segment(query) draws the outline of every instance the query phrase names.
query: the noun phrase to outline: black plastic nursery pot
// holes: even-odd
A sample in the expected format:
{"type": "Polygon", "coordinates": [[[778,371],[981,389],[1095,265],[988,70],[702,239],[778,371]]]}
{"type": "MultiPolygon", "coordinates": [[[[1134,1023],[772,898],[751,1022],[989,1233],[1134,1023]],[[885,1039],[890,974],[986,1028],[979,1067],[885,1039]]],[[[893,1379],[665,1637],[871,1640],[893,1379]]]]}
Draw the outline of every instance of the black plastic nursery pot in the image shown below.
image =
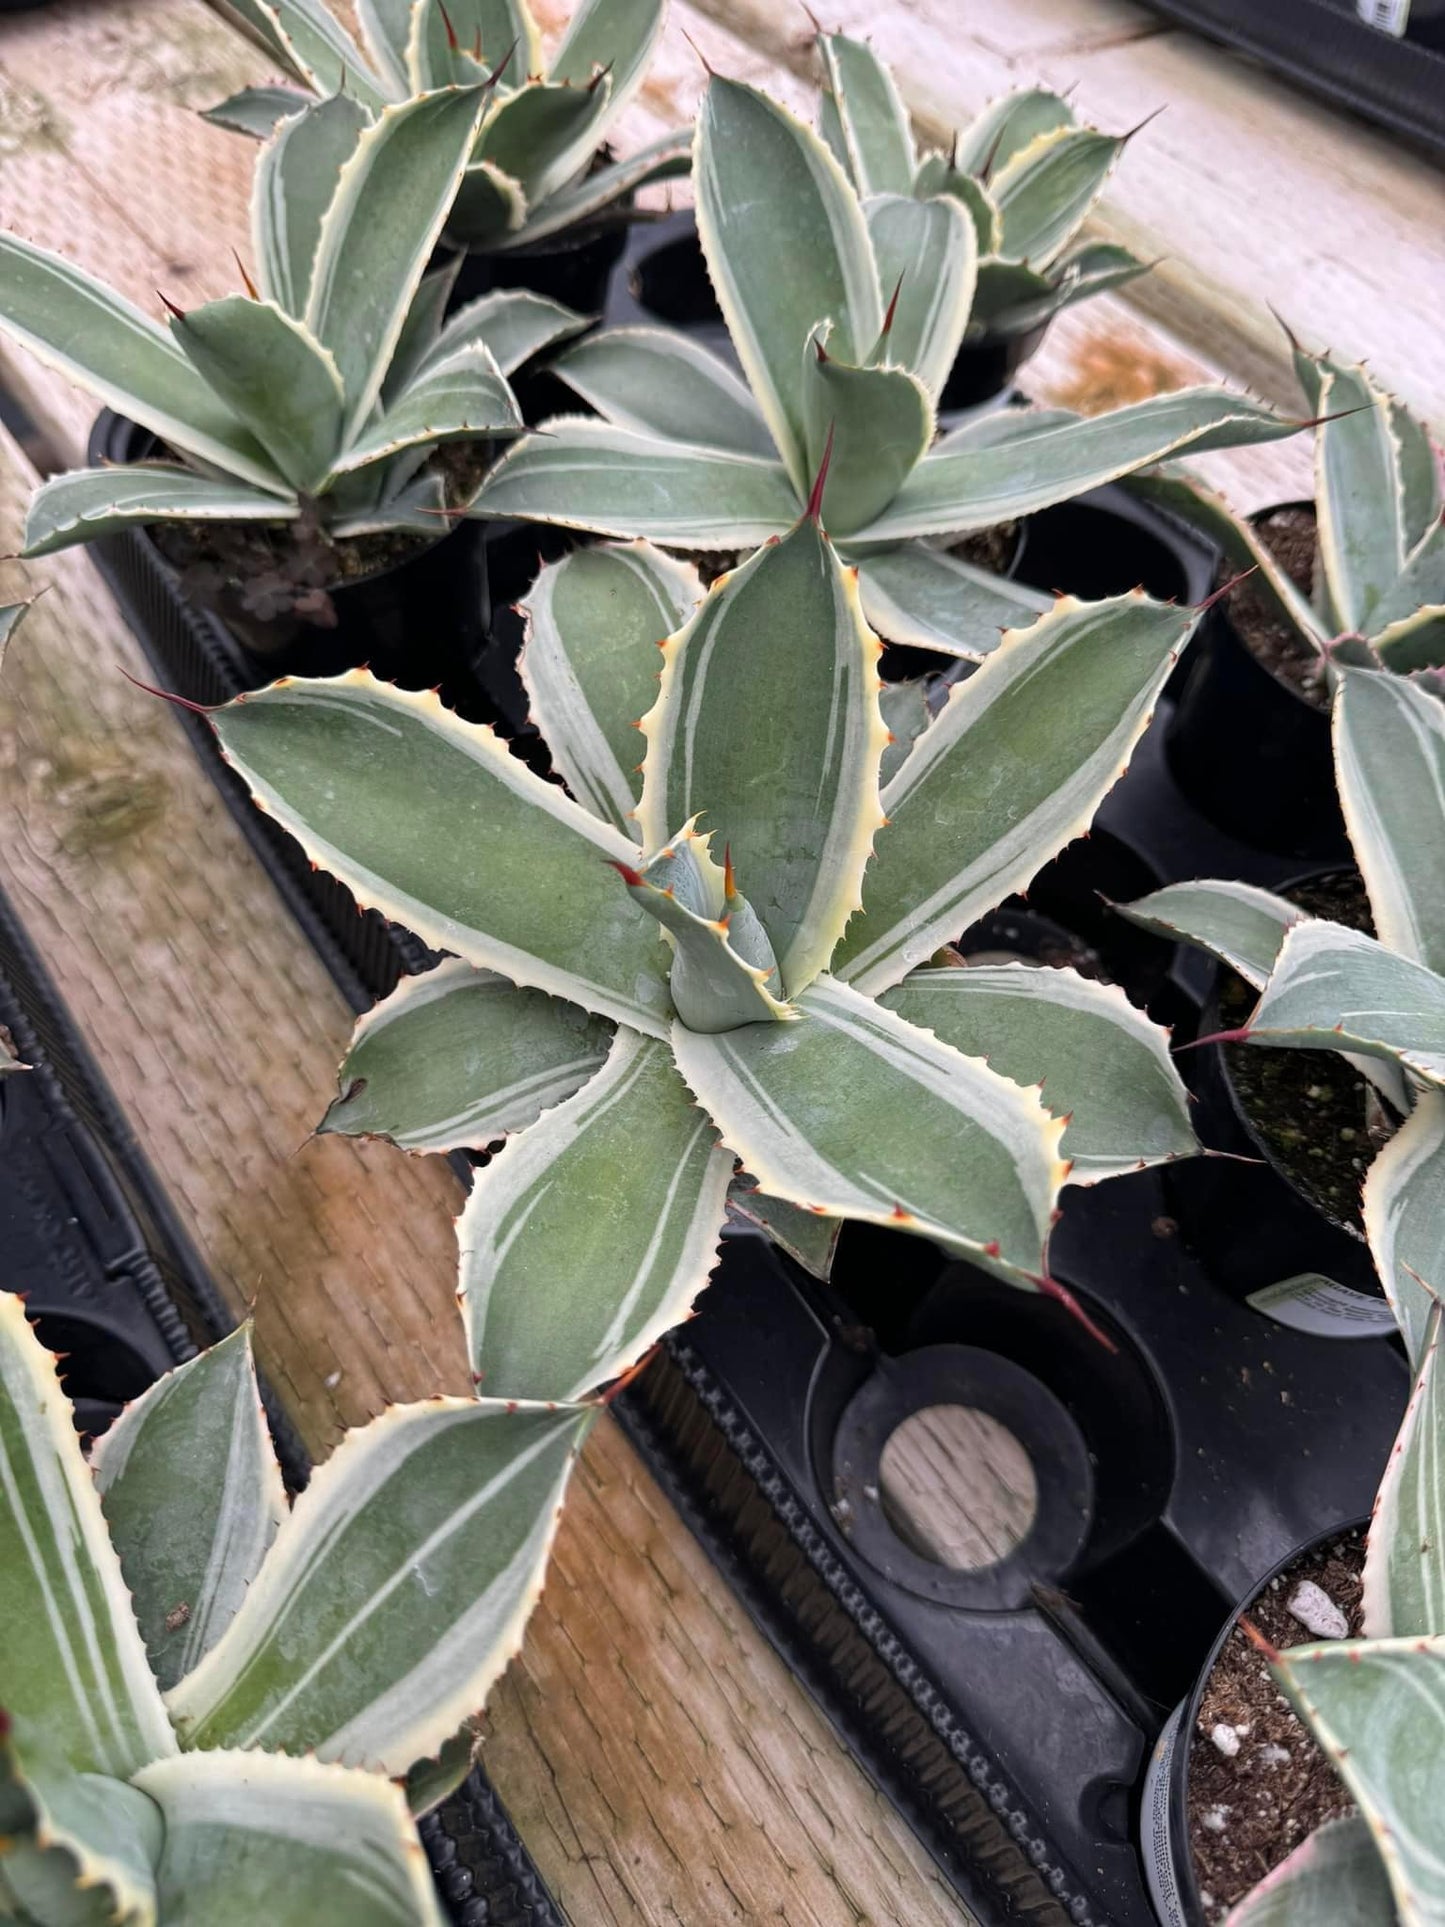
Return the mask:
{"type": "MultiPolygon", "coordinates": [[[[1167,738],[1168,761],[1183,792],[1218,828],[1269,851],[1298,858],[1349,857],[1335,786],[1328,703],[1314,702],[1264,664],[1241,636],[1227,598],[1208,610],[1195,641],[1167,738]]],[[[1314,512],[1312,503],[1290,503],[1252,517],[1257,525],[1282,512],[1314,512]]]]}
{"type": "Polygon", "coordinates": [[[1019,329],[990,328],[963,342],[939,396],[938,407],[941,415],[975,409],[1014,389],[1019,373],[1043,343],[1049,327],[1048,319],[1019,329]]]}
{"type": "Polygon", "coordinates": [[[594,225],[580,234],[559,236],[555,242],[497,252],[462,250],[457,277],[448,305],[451,311],[483,295],[504,289],[525,289],[553,299],[583,315],[599,314],[605,305],[610,278],[628,243],[628,221],[622,215],[604,225],[594,225]]]}
{"type": "MultiPolygon", "coordinates": [[[[1241,1790],[1257,1808],[1267,1801],[1276,1827],[1273,1841],[1235,1891],[1212,1874],[1205,1885],[1191,1845],[1191,1819],[1198,1792],[1191,1784],[1197,1756],[1215,1746],[1205,1702],[1218,1667],[1230,1648],[1237,1667],[1243,1662],[1262,1679],[1266,1662],[1257,1654],[1245,1663],[1242,1622],[1256,1617],[1262,1601],[1270,1601],[1274,1646],[1303,1644],[1319,1635],[1288,1615],[1289,1588],[1303,1569],[1318,1568],[1342,1548],[1361,1558],[1367,1517],[1343,1525],[1336,1524],[1291,1550],[1243,1599],[1221,1628],[1188,1698],[1182,1701],[1161,1732],[1146,1777],[1141,1825],[1150,1896],[1161,1927],[1215,1927],[1258,1879],[1277,1866],[1313,1827],[1301,1827],[1300,1816],[1287,1813],[1275,1785],[1282,1764],[1298,1775],[1301,1755],[1308,1752],[1312,1777],[1333,1782],[1331,1768],[1293,1716],[1271,1708],[1271,1719],[1286,1725],[1292,1744],[1282,1749],[1263,1732],[1231,1727],[1223,1745],[1236,1751],[1221,1756],[1238,1763],[1241,1790]],[[1289,1752],[1291,1762],[1273,1760],[1271,1750],[1289,1752]]],[[[1229,1806],[1214,1809],[1222,1834],[1232,1817],[1229,1806]]],[[[1299,1801],[1299,1783],[1288,1789],[1299,1801]]],[[[1349,1804],[1340,1788],[1341,1807],[1349,1804]]]]}

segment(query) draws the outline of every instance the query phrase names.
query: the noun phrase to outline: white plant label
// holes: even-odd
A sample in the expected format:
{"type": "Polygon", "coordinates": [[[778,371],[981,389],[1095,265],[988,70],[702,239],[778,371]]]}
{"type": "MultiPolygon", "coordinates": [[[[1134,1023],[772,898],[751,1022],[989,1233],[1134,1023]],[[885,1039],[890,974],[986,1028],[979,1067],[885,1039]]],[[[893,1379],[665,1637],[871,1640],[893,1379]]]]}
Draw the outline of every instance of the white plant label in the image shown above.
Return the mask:
{"type": "Polygon", "coordinates": [[[1348,1288],[1320,1274],[1306,1272],[1250,1293],[1247,1304],[1289,1328],[1313,1335],[1337,1339],[1370,1338],[1391,1334],[1396,1323],[1386,1300],[1348,1288]]]}
{"type": "Polygon", "coordinates": [[[1356,9],[1359,16],[1367,24],[1395,37],[1403,37],[1407,30],[1410,0],[1357,0],[1356,9]]]}

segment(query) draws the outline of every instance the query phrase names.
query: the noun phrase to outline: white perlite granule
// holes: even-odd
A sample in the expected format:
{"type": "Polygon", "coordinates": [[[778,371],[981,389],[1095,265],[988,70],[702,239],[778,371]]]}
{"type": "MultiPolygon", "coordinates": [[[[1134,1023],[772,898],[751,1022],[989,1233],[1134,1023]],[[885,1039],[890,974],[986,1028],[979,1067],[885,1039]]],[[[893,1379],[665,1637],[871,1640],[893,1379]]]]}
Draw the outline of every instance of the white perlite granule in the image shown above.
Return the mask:
{"type": "Polygon", "coordinates": [[[1231,1759],[1239,1754],[1241,1742],[1239,1730],[1230,1724],[1221,1722],[1212,1727],[1210,1736],[1212,1743],[1221,1754],[1231,1759]]]}
{"type": "Polygon", "coordinates": [[[1288,1612],[1303,1626],[1318,1638],[1335,1640],[1348,1638],[1349,1624],[1346,1616],[1317,1583],[1305,1579],[1298,1584],[1286,1602],[1288,1612]]]}
{"type": "Polygon", "coordinates": [[[1202,1825],[1208,1830],[1218,1833],[1225,1832],[1229,1809],[1222,1805],[1215,1805],[1204,1812],[1202,1816],[1202,1825]]]}

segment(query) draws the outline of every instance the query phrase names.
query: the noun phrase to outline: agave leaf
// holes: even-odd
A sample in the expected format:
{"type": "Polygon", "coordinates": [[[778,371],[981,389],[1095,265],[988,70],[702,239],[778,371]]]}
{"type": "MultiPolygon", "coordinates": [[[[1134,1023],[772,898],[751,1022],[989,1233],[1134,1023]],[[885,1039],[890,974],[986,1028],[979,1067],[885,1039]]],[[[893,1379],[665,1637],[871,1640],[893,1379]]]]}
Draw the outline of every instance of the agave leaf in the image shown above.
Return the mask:
{"type": "Polygon", "coordinates": [[[487,1394],[574,1398],[619,1374],[687,1313],[713,1267],[733,1162],[676,1072],[667,1047],[622,1029],[601,1072],[566,1102],[506,1145],[479,1176],[459,1225],[462,1307],[474,1371],[487,1394]]]}
{"type": "Polygon", "coordinates": [[[996,334],[1020,334],[1045,324],[1061,306],[1061,290],[1056,276],[1050,271],[1036,269],[1022,263],[1001,261],[995,258],[980,261],[967,334],[969,341],[996,334]]]}
{"type": "Polygon", "coordinates": [[[1199,946],[1230,967],[1258,989],[1262,989],[1276,961],[1287,930],[1305,914],[1286,899],[1252,885],[1234,881],[1201,880],[1167,886],[1131,904],[1116,906],[1127,919],[1156,934],[1199,946]]]}
{"type": "Polygon", "coordinates": [[[996,648],[1005,629],[1049,608],[1053,598],[1024,587],[919,541],[864,555],[859,561],[859,584],[865,618],[876,631],[890,641],[939,651],[946,655],[978,661],[996,648]]]}
{"type": "Polygon", "coordinates": [[[676,331],[650,327],[609,329],[584,341],[555,363],[555,371],[610,423],[644,434],[768,459],[775,454],[771,435],[749,390],[727,365],[701,345],[676,331]]]}
{"type": "Polygon", "coordinates": [[[228,131],[241,133],[264,141],[274,132],[281,121],[301,113],[311,105],[310,95],[283,86],[259,86],[242,89],[201,114],[201,118],[228,131]]]}
{"type": "Polygon", "coordinates": [[[335,193],[344,166],[350,160],[371,117],[365,108],[347,94],[335,94],[282,123],[265,143],[258,158],[251,195],[251,235],[260,291],[296,319],[305,315],[323,220],[335,193]]]}
{"type": "Polygon", "coordinates": [[[656,700],[660,645],[687,621],[703,594],[696,572],[645,543],[579,548],[541,571],[522,605],[527,617],[527,641],[520,665],[532,716],[547,743],[555,765],[580,803],[630,837],[636,837],[636,806],[641,794],[641,754],[645,747],[636,725],[656,700]]]}
{"type": "Polygon", "coordinates": [[[443,1744],[435,1758],[416,1762],[405,1777],[404,1790],[407,1806],[412,1816],[421,1816],[430,1812],[456,1792],[470,1775],[477,1760],[482,1730],[481,1716],[475,1716],[465,1721],[455,1734],[443,1744]]]}
{"type": "Polygon", "coordinates": [[[366,421],[375,403],[417,287],[457,191],[484,104],[483,88],[448,89],[387,108],[361,135],[322,220],[305,316],[309,330],[334,356],[346,394],[348,439],[366,421]]]}
{"type": "Polygon", "coordinates": [[[245,1602],[216,1646],[167,1697],[173,1718],[187,1748],[260,1747],[402,1775],[417,1758],[432,1755],[478,1708],[516,1650],[537,1597],[570,1465],[593,1416],[590,1412],[452,1398],[396,1406],[347,1436],[297,1500],[245,1602]]]}
{"type": "Polygon", "coordinates": [[[909,115],[891,73],[866,43],[838,34],[819,36],[825,75],[847,159],[845,165],[857,193],[863,197],[878,194],[910,196],[916,162],[909,115]]]}
{"type": "Polygon", "coordinates": [[[1307,918],[1291,927],[1242,1041],[1303,1049],[1334,1049],[1397,1061],[1432,1084],[1445,1084],[1445,979],[1363,934],[1328,921],[1307,918]]]}
{"type": "Polygon", "coordinates": [[[652,923],[619,891],[607,861],[634,857],[635,847],[525,767],[490,730],[463,723],[430,695],[391,688],[360,671],[328,681],[288,681],[230,703],[212,717],[223,751],[264,807],[297,836],[313,859],[343,878],[361,901],[472,962],[656,1035],[665,1034],[669,1007],[663,974],[666,958],[652,923]],[[440,840],[427,827],[444,818],[450,835],[440,840]]]}
{"type": "Polygon", "coordinates": [[[1092,1183],[1149,1165],[1195,1154],[1199,1148],[1189,1118],[1187,1096],[1170,1054],[1169,1033],[1149,1020],[1117,987],[1087,979],[1071,969],[1010,965],[927,968],[911,973],[880,1000],[906,1020],[1020,1084],[1039,1084],[1046,1107],[1068,1121],[1061,1147],[1073,1183],[1092,1183]]]}
{"type": "Polygon", "coordinates": [[[1010,632],[976,672],[960,684],[882,796],[887,823],[864,882],[864,914],[851,925],[833,961],[833,972],[874,995],[891,986],[1012,891],[1020,888],[1069,841],[1087,828],[1099,803],[1121,774],[1150,717],[1159,691],[1197,619],[1195,611],[1154,603],[1138,593],[1089,605],[1064,597],[1029,629],[1010,632]]]}
{"type": "Polygon", "coordinates": [[[0,1617],[5,1627],[3,1704],[19,1732],[38,1738],[47,1765],[126,1778],[145,1762],[175,1750],[175,1741],[149,1667],[117,1559],[51,1358],[30,1329],[18,1297],[0,1292],[0,1617]]]}
{"type": "Polygon", "coordinates": [[[92,1464],[102,1505],[157,1682],[167,1689],[201,1660],[233,1618],[288,1508],[257,1387],[248,1325],[166,1375],[127,1408],[94,1449],[92,1464]]]}
{"type": "Polygon", "coordinates": [[[697,549],[749,549],[792,526],[800,506],[782,462],[663,440],[588,418],[564,417],[548,422],[546,435],[522,437],[491,471],[471,508],[485,519],[535,520],[697,549]]]}
{"type": "Polygon", "coordinates": [[[927,685],[924,679],[910,679],[886,684],[880,693],[880,710],[890,737],[880,765],[880,784],[886,785],[897,772],[932,719],[929,707],[927,685]]]}
{"type": "Polygon", "coordinates": [[[0,329],[49,367],[80,385],[106,405],[142,424],[175,448],[212,463],[236,477],[284,497],[285,485],[260,443],[217,399],[168,334],[123,298],[63,258],[7,234],[0,234],[0,329]]]}
{"type": "Polygon", "coordinates": [[[574,185],[551,195],[540,207],[528,210],[518,226],[496,243],[501,250],[530,245],[600,217],[641,186],[687,174],[690,167],[691,131],[685,128],[672,131],[622,159],[589,172],[574,185]]]}
{"type": "Polygon", "coordinates": [[[1445,666],[1445,604],[1422,609],[1415,614],[1391,625],[1373,639],[1380,664],[1398,674],[1408,674],[1423,670],[1437,670],[1445,666]]]}
{"type": "Polygon", "coordinates": [[[1389,1877],[1403,1927],[1428,1927],[1445,1915],[1445,1866],[1438,1851],[1442,1758],[1438,1735],[1445,1716],[1445,1638],[1336,1641],[1282,1651],[1272,1665],[1273,1673],[1359,1805],[1389,1877]]]}
{"type": "Polygon", "coordinates": [[[20,1746],[15,1728],[8,1725],[0,1737],[0,1822],[6,1847],[0,1867],[0,1918],[57,1927],[158,1927],[155,1866],[160,1856],[163,1827],[160,1812],[146,1796],[122,1780],[103,1774],[79,1771],[47,1761],[46,1733],[28,1729],[20,1746]]]}
{"type": "Polygon", "coordinates": [[[822,498],[827,525],[842,537],[856,532],[887,506],[934,436],[933,405],[921,381],[901,367],[856,367],[827,355],[822,331],[810,343],[805,359],[803,410],[810,468],[818,474],[831,445],[833,457],[822,498]]]}
{"type": "Polygon", "coordinates": [[[1396,1927],[1397,1920],[1388,1877],[1365,1821],[1355,1814],[1318,1827],[1230,1913],[1224,1927],[1396,1927]]]}
{"type": "Polygon", "coordinates": [[[273,302],[231,296],[204,305],[172,320],[172,332],[193,366],[265,447],[283,476],[298,490],[314,492],[328,474],[339,451],[344,401],[340,376],[334,360],[304,328],[273,302]]]}
{"type": "Polygon", "coordinates": [[[1051,91],[1038,87],[1017,91],[987,105],[955,139],[952,161],[959,171],[992,179],[1019,153],[1040,137],[1074,125],[1074,113],[1067,100],[1051,91]]]}
{"type": "Polygon", "coordinates": [[[444,359],[429,360],[423,369],[334,465],[333,473],[344,474],[390,458],[409,448],[426,449],[446,441],[511,435],[520,431],[523,424],[515,397],[493,356],[481,341],[460,347],[444,359]]]}
{"type": "Polygon", "coordinates": [[[1275,440],[1296,432],[1297,424],[1283,421],[1262,404],[1216,389],[1198,388],[1160,396],[1098,416],[1063,422],[1051,417],[1030,432],[1023,422],[1007,441],[993,445],[954,443],[934,449],[924,457],[887,510],[862,535],[877,541],[962,532],[1018,517],[1174,455],[1275,440]]]}
{"type": "MultiPolygon", "coordinates": [[[[0,666],[3,666],[4,658],[12,637],[30,605],[30,601],[0,606],[0,666]]],[[[6,1053],[0,1056],[0,1068],[14,1068],[14,1060],[6,1053]]]]}
{"type": "Polygon", "coordinates": [[[1404,1340],[1413,1371],[1418,1373],[1424,1360],[1430,1317],[1438,1298],[1445,1292],[1445,1097],[1434,1091],[1419,1092],[1411,1114],[1371,1164],[1363,1189],[1364,1222],[1371,1253],[1404,1340]]]}
{"type": "Polygon", "coordinates": [[[323,99],[344,91],[352,95],[375,114],[383,105],[383,95],[354,40],[322,0],[226,0],[260,36],[288,69],[305,81],[312,92],[323,99]]]}
{"type": "Polygon", "coordinates": [[[549,79],[583,89],[593,86],[594,113],[570,147],[557,156],[540,181],[536,198],[542,199],[568,183],[584,166],[640,88],[663,26],[664,0],[582,0],[574,12],[551,68],[549,79]],[[607,76],[603,86],[595,86],[599,73],[607,76]]]}
{"type": "Polygon", "coordinates": [[[886,736],[877,703],[876,643],[860,615],[855,575],[843,569],[818,523],[806,518],[788,535],[715,584],[700,611],[666,646],[661,693],[643,724],[647,740],[640,822],[644,847],[658,848],[674,826],[703,811],[715,846],[731,847],[741,889],[757,910],[780,965],[779,995],[792,996],[823,968],[859,898],[863,873],[881,817],[877,775],[886,736]]]}
{"type": "Polygon", "coordinates": [[[1141,261],[1126,248],[1114,244],[1098,243],[1081,247],[1066,258],[1055,263],[1052,270],[1056,283],[1057,308],[1061,309],[1125,285],[1150,271],[1152,264],[1141,261]]]}
{"type": "MultiPolygon", "coordinates": [[[[450,262],[424,275],[410,306],[389,365],[381,393],[382,407],[388,407],[415,378],[428,358],[437,351],[447,305],[452,295],[461,262],[461,256],[453,256],[450,262]]],[[[438,358],[445,358],[447,351],[443,349],[438,358]]],[[[465,336],[453,344],[460,347],[465,336]]],[[[482,338],[479,328],[475,338],[482,338]]]]}
{"type": "Polygon", "coordinates": [[[586,319],[559,303],[525,289],[504,289],[491,292],[459,308],[441,328],[427,358],[439,359],[474,341],[484,342],[507,377],[542,349],[587,327],[586,319]]]}
{"type": "Polygon", "coordinates": [[[1426,1635],[1445,1623],[1445,1554],[1442,1443],[1445,1439],[1445,1389],[1439,1364],[1442,1306],[1437,1298],[1430,1310],[1411,1398],[1376,1499],[1365,1561],[1363,1598],[1364,1632],[1369,1639],[1426,1635]]]}
{"type": "Polygon", "coordinates": [[[1336,629],[1367,632],[1374,610],[1405,566],[1404,508],[1397,447],[1391,428],[1388,398],[1370,382],[1364,370],[1329,364],[1321,383],[1317,414],[1325,418],[1317,430],[1315,447],[1319,558],[1336,629]]]}
{"type": "Polygon", "coordinates": [[[876,341],[882,321],[877,272],[862,210],[840,167],[818,136],[753,87],[716,78],[710,83],[699,121],[694,166],[698,229],[712,281],[741,363],[798,492],[807,488],[803,349],[817,324],[832,320],[834,351],[843,362],[857,362],[876,341]]]}
{"type": "Polygon", "coordinates": [[[263,1917],[275,1927],[301,1927],[338,1918],[339,1906],[349,1927],[444,1927],[445,1915],[401,1790],[379,1776],[265,1752],[219,1750],[156,1764],[138,1776],[138,1784],[161,1811],[165,1838],[157,1875],[163,1919],[206,1923],[206,1927],[249,1927],[263,1917]]]}
{"type": "Polygon", "coordinates": [[[1352,847],[1366,883],[1378,936],[1390,948],[1438,972],[1445,971],[1445,712],[1445,705],[1399,677],[1361,670],[1339,670],[1333,720],[1337,783],[1352,847]]]}
{"type": "Polygon", "coordinates": [[[546,1110],[567,1098],[599,1068],[607,1054],[611,1027],[574,1005],[538,991],[519,989],[502,977],[453,958],[402,982],[358,1022],[338,1075],[340,1091],[319,1127],[320,1132],[384,1136],[408,1151],[440,1152],[483,1147],[492,1140],[530,1126],[546,1110]]]}
{"type": "Polygon", "coordinates": [[[1406,622],[1430,607],[1435,620],[1439,619],[1439,605],[1445,602],[1445,524],[1437,522],[1410,554],[1400,575],[1375,606],[1371,626],[1372,633],[1383,641],[1382,632],[1406,622]]]}
{"type": "Polygon", "coordinates": [[[226,478],[214,479],[190,469],[163,463],[138,464],[63,473],[40,485],[28,504],[23,554],[33,558],[132,526],[169,520],[285,522],[299,514],[298,503],[226,478]]]}
{"type": "Polygon", "coordinates": [[[479,251],[498,248],[519,233],[528,212],[526,198],[519,183],[489,161],[479,161],[467,166],[445,225],[448,239],[458,246],[479,251]]]}
{"type": "Polygon", "coordinates": [[[579,135],[585,130],[590,148],[592,125],[610,90],[610,80],[604,77],[594,92],[585,87],[534,83],[518,90],[496,105],[488,116],[481,135],[478,156],[518,182],[529,203],[541,197],[559,159],[566,170],[563,180],[575,170],[574,155],[579,135]]]}
{"type": "Polygon", "coordinates": [[[1051,261],[1084,219],[1100,193],[1125,144],[1123,140],[1084,127],[1065,127],[1042,133],[989,174],[989,186],[1003,223],[998,252],[1001,257],[1041,266],[1051,261]]]}
{"type": "MultiPolygon", "coordinates": [[[[390,486],[395,464],[380,468],[374,476],[379,488],[376,497],[344,513],[337,513],[331,524],[331,534],[339,537],[408,530],[435,538],[439,519],[446,507],[441,478],[433,470],[405,479],[401,486],[390,486]]],[[[348,479],[369,480],[366,470],[355,478],[341,478],[338,495],[348,479]]]]}
{"type": "Polygon", "coordinates": [[[1392,397],[1388,401],[1390,425],[1397,447],[1401,482],[1403,536],[1407,557],[1439,524],[1443,510],[1441,464],[1428,430],[1421,421],[1392,397]]]}
{"type": "Polygon", "coordinates": [[[865,212],[878,270],[880,289],[886,299],[898,295],[882,358],[917,375],[935,404],[957,356],[969,318],[977,270],[977,245],[973,224],[956,201],[948,199],[919,200],[889,193],[867,201],[865,212]]]}
{"type": "Polygon", "coordinates": [[[728,1193],[728,1203],[736,1214],[765,1233],[769,1240],[804,1269],[812,1277],[828,1283],[843,1220],[823,1213],[807,1210],[764,1193],[746,1176],[735,1179],[728,1193]]]}
{"type": "Polygon", "coordinates": [[[355,0],[355,12],[362,38],[388,94],[393,98],[405,96],[411,91],[406,59],[412,12],[411,0],[355,0]]]}
{"type": "Polygon", "coordinates": [[[673,1045],[679,1070],[745,1166],[765,1191],[798,1205],[921,1233],[1018,1283],[1040,1277],[1051,1216],[1066,1169],[1057,1149],[1063,1125],[1046,1114],[1035,1093],[1021,1088],[842,984],[824,976],[801,993],[799,1018],[785,1025],[755,1025],[709,1037],[674,1027],[673,1045]]]}

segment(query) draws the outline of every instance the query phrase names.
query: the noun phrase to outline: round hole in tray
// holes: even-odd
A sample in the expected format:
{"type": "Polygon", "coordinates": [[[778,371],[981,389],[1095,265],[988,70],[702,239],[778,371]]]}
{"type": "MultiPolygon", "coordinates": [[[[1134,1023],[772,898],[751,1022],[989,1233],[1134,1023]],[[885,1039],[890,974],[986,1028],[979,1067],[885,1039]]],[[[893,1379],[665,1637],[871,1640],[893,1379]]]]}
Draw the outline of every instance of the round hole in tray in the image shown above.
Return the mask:
{"type": "Polygon", "coordinates": [[[974,1571],[994,1565],[1008,1556],[1030,1531],[1038,1511],[1038,1481],[1027,1451],[1009,1427],[983,1410],[958,1404],[938,1404],[914,1412],[891,1433],[880,1454],[880,1496],[884,1514],[901,1539],[921,1555],[953,1570],[974,1571]]]}

